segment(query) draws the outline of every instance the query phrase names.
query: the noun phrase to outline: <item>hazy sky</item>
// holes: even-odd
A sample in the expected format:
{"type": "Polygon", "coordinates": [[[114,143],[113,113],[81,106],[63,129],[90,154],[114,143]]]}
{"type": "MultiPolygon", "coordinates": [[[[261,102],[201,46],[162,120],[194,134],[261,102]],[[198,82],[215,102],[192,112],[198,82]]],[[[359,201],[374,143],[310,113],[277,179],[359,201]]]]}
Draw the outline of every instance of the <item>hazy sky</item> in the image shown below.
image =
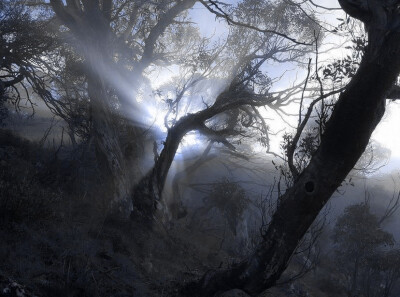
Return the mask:
{"type": "Polygon", "coordinates": [[[390,102],[387,106],[386,114],[374,132],[372,138],[379,142],[384,146],[391,150],[391,159],[389,163],[382,171],[388,172],[400,168],[400,104],[396,102],[390,102]]]}
{"type": "MultiPolygon", "coordinates": [[[[373,134],[372,138],[380,143],[385,147],[391,150],[391,159],[389,163],[383,171],[387,172],[400,167],[400,104],[393,102],[388,103],[386,114],[383,119],[373,134]]],[[[196,4],[191,13],[193,19],[200,24],[200,30],[202,34],[209,36],[222,34],[226,32],[227,28],[226,23],[220,20],[215,20],[214,16],[207,12],[205,8],[200,4],[196,4]]],[[[338,22],[337,18],[343,18],[344,13],[340,11],[329,11],[331,12],[318,16],[329,24],[337,24],[338,22]]],[[[328,7],[340,7],[337,0],[314,0],[317,4],[328,7]]],[[[283,123],[277,123],[275,122],[273,126],[283,125],[283,123]]],[[[234,3],[238,1],[224,1],[227,3],[234,3]]],[[[328,37],[327,41],[333,41],[332,37],[328,37]]],[[[278,74],[280,69],[275,69],[278,74]]],[[[340,55],[337,51],[334,55],[340,55]]]]}

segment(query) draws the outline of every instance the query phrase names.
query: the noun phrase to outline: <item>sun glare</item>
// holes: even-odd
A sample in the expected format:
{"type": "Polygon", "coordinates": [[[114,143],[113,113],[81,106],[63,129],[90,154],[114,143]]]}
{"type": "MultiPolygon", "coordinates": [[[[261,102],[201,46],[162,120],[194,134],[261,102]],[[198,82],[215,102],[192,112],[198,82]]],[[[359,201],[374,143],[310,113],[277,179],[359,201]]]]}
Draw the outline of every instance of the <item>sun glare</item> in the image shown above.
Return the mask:
{"type": "Polygon", "coordinates": [[[153,129],[157,129],[162,132],[165,133],[167,132],[167,129],[164,124],[164,118],[166,113],[165,110],[163,110],[154,106],[148,105],[146,107],[147,113],[147,117],[148,121],[147,125],[149,125],[153,127],[153,129]]]}
{"type": "Polygon", "coordinates": [[[197,137],[196,133],[190,133],[192,134],[188,134],[184,137],[182,142],[184,146],[190,146],[197,145],[201,143],[201,140],[197,137]]]}

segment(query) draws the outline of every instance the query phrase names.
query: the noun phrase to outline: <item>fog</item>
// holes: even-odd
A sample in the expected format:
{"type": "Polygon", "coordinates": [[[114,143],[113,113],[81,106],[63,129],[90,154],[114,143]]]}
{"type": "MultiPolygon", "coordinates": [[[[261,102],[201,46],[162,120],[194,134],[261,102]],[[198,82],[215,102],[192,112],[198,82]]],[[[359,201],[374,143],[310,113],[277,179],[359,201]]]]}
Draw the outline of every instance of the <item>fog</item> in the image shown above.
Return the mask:
{"type": "Polygon", "coordinates": [[[342,1],[252,1],[117,1],[113,0],[91,1],[4,1],[0,2],[0,237],[5,244],[0,248],[0,295],[55,296],[266,296],[398,296],[400,289],[400,210],[400,144],[397,136],[400,59],[392,52],[398,52],[399,14],[397,4],[342,1]]]}

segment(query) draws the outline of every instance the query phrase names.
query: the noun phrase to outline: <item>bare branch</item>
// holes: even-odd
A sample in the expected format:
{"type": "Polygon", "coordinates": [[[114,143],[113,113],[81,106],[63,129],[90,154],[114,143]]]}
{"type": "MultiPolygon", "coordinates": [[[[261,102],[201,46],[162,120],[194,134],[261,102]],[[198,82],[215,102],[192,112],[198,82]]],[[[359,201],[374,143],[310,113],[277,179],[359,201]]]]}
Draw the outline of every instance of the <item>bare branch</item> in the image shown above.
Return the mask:
{"type": "Polygon", "coordinates": [[[340,11],[343,9],[341,8],[332,8],[323,6],[315,3],[311,0],[306,0],[309,2],[314,6],[318,8],[321,8],[325,10],[334,11],[340,11]]]}
{"type": "Polygon", "coordinates": [[[400,99],[400,86],[398,85],[394,85],[389,92],[387,96],[387,99],[392,99],[393,101],[396,100],[400,99]]]}
{"type": "Polygon", "coordinates": [[[226,20],[228,24],[231,24],[251,29],[257,31],[261,33],[269,33],[277,35],[286,39],[296,44],[303,45],[312,45],[312,43],[302,42],[298,41],[294,38],[291,37],[287,35],[274,30],[268,29],[261,29],[255,26],[241,22],[233,20],[230,16],[223,12],[215,1],[209,0],[207,1],[211,3],[209,6],[204,0],[200,0],[200,4],[201,3],[212,13],[216,15],[216,17],[222,18],[226,20]],[[211,5],[217,8],[217,10],[213,9],[211,5]]]}
{"type": "Polygon", "coordinates": [[[379,224],[381,224],[393,216],[400,207],[400,191],[398,191],[396,195],[396,193],[393,193],[392,197],[386,207],[384,214],[381,216],[379,220],[379,224]]]}

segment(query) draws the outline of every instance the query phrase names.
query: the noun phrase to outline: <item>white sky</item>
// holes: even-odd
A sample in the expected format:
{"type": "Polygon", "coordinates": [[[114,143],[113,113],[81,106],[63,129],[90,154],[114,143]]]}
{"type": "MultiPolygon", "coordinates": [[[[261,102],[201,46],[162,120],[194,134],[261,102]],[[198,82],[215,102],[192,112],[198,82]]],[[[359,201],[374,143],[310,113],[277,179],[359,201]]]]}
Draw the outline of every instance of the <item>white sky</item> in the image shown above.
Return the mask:
{"type": "Polygon", "coordinates": [[[391,150],[391,158],[389,161],[388,165],[382,168],[382,172],[391,172],[400,168],[400,107],[400,103],[394,102],[388,102],[386,112],[382,120],[374,132],[372,136],[373,139],[381,143],[385,147],[391,150]]]}

